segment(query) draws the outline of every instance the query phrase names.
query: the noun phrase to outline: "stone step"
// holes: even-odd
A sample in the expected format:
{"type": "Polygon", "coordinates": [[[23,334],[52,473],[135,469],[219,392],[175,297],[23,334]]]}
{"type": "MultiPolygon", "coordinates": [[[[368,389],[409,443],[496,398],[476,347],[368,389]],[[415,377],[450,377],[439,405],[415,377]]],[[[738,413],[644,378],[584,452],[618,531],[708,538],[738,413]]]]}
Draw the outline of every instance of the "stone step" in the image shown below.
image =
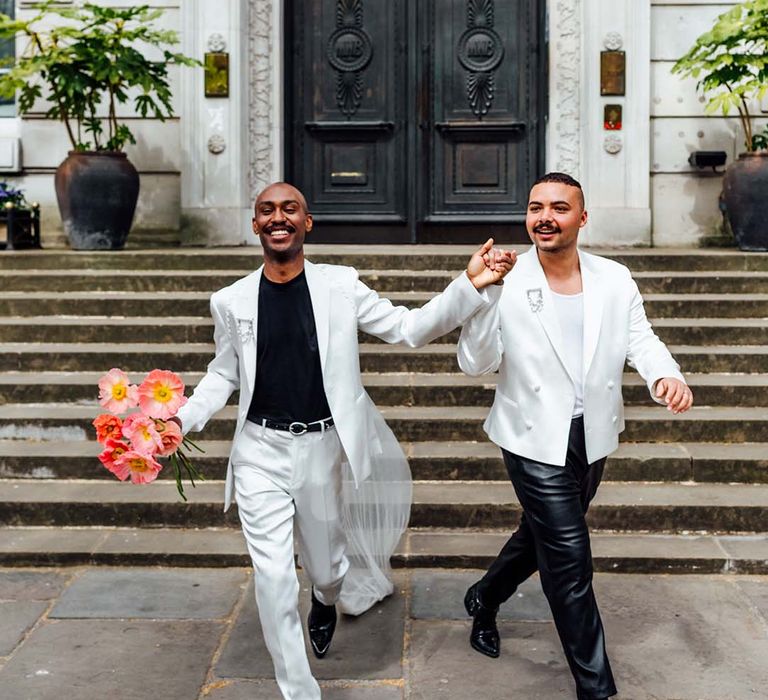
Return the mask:
{"type": "MultiPolygon", "coordinates": [[[[192,529],[181,528],[67,527],[6,527],[0,538],[0,566],[49,567],[88,565],[135,566],[250,567],[250,562],[242,534],[234,528],[211,527],[192,529]]],[[[591,536],[593,566],[597,572],[668,574],[768,574],[768,537],[764,535],[696,535],[618,534],[595,531],[591,536]]],[[[487,568],[510,534],[505,530],[474,529],[464,532],[434,528],[412,528],[406,532],[392,560],[394,567],[487,568]]]]}
{"type": "MultiPolygon", "coordinates": [[[[102,317],[107,316],[143,317],[158,316],[209,317],[209,292],[104,292],[100,291],[80,292],[56,292],[40,291],[34,292],[10,291],[0,296],[0,316],[43,316],[60,315],[81,317],[86,316],[102,317]]],[[[646,313],[653,318],[688,318],[709,317],[732,318],[768,318],[768,294],[750,294],[649,294],[644,296],[646,313]]],[[[422,306],[435,295],[430,292],[400,292],[387,295],[393,303],[411,308],[422,306]]]]}
{"type": "MultiPolygon", "coordinates": [[[[491,406],[497,379],[496,374],[477,377],[448,373],[369,373],[363,375],[363,382],[375,403],[380,406],[491,406]]],[[[74,403],[96,406],[97,382],[103,372],[11,372],[0,373],[0,404],[31,403],[74,403]]],[[[768,404],[768,374],[712,374],[686,374],[687,381],[693,389],[697,406],[762,406],[768,404]]],[[[649,392],[642,378],[633,371],[624,375],[622,391],[625,405],[649,405],[649,392]]],[[[201,377],[202,373],[186,372],[181,374],[189,396],[201,377]]],[[[230,396],[229,405],[237,405],[238,392],[230,396]]],[[[131,379],[138,382],[145,372],[134,372],[131,379]]]]}
{"type": "MultiPolygon", "coordinates": [[[[594,570],[608,572],[673,574],[696,573],[733,573],[758,574],[768,572],[768,535],[764,533],[752,535],[675,535],[607,532],[593,531],[590,537],[594,570]]],[[[464,532],[437,528],[415,528],[408,531],[398,553],[394,561],[410,567],[487,568],[510,536],[510,530],[473,529],[464,532]]]]}
{"type": "MultiPolygon", "coordinates": [[[[674,416],[662,406],[628,407],[625,412],[626,426],[621,438],[627,442],[768,442],[768,407],[695,407],[685,414],[674,416]]],[[[0,439],[67,440],[88,440],[95,434],[90,422],[99,411],[97,406],[49,404],[8,404],[0,406],[0,439]]],[[[419,407],[381,407],[382,413],[395,434],[401,441],[486,441],[482,425],[488,413],[488,407],[419,407]]],[[[234,430],[237,407],[227,406],[210,420],[204,431],[198,435],[202,440],[230,440],[234,430]]]]}
{"type": "MultiPolygon", "coordinates": [[[[60,316],[13,316],[0,319],[0,343],[45,343],[84,343],[127,340],[136,338],[148,343],[180,344],[185,343],[210,343],[213,335],[213,323],[210,317],[164,317],[60,316]]],[[[706,345],[768,345],[768,324],[763,318],[661,318],[652,320],[656,332],[666,344],[706,345]]],[[[433,344],[458,342],[460,328],[435,340],[433,344]]],[[[380,339],[361,332],[358,337],[361,343],[382,344],[380,339]]]]}
{"type": "MultiPolygon", "coordinates": [[[[768,322],[763,318],[684,318],[657,318],[651,319],[654,330],[663,342],[669,345],[698,345],[702,346],[719,345],[768,345],[768,322]]],[[[435,340],[433,344],[446,343],[455,345],[458,341],[461,329],[457,329],[435,340]]],[[[382,344],[381,339],[360,332],[359,337],[360,343],[382,344]]],[[[0,337],[4,332],[4,328],[0,324],[0,337]]],[[[202,338],[204,342],[208,340],[210,336],[202,338]]]]}
{"type": "MultiPolygon", "coordinates": [[[[768,407],[695,407],[685,414],[674,416],[661,406],[628,407],[625,412],[626,428],[621,437],[628,442],[768,442],[768,407]]],[[[398,439],[408,441],[443,441],[486,440],[482,425],[489,411],[486,406],[444,407],[440,406],[386,407],[380,409],[398,439]]],[[[66,404],[7,404],[0,407],[0,439],[51,439],[84,440],[93,436],[91,421],[99,411],[98,407],[66,404]]],[[[207,440],[227,440],[233,435],[237,410],[236,406],[228,406],[211,419],[200,436],[207,440]]]]}
{"type": "MultiPolygon", "coordinates": [[[[625,442],[608,458],[603,481],[635,481],[723,483],[768,483],[768,443],[647,443],[625,442]]],[[[102,448],[95,441],[0,439],[0,478],[33,479],[101,479],[110,481],[114,478],[95,458],[102,448]]],[[[505,481],[507,476],[499,448],[486,439],[482,441],[445,441],[401,442],[415,479],[424,481],[437,480],[444,481],[470,479],[477,481],[505,481]]],[[[200,440],[198,444],[205,452],[194,456],[195,463],[209,479],[223,479],[231,446],[231,440],[200,440]]],[[[159,476],[163,479],[172,479],[172,470],[164,469],[159,476]]]]}
{"type": "MultiPolygon", "coordinates": [[[[162,270],[253,270],[261,264],[261,249],[257,246],[206,249],[188,248],[86,252],[52,250],[30,251],[5,251],[0,258],[0,269],[10,270],[33,269],[81,269],[141,271],[162,270]]],[[[461,270],[477,247],[472,245],[316,245],[305,246],[307,257],[314,262],[352,265],[359,269],[461,270]]],[[[724,250],[658,249],[595,249],[584,250],[614,259],[637,271],[768,271],[768,256],[764,253],[746,253],[733,249],[724,250]]],[[[514,245],[515,250],[522,253],[529,249],[528,245],[514,245]]]]}
{"type": "MultiPolygon", "coordinates": [[[[252,272],[248,268],[237,270],[143,270],[135,274],[112,270],[50,269],[21,271],[0,269],[0,285],[7,292],[17,291],[34,292],[44,290],[51,293],[107,291],[106,292],[212,292],[229,285],[252,272]]],[[[768,271],[644,271],[633,274],[642,294],[697,294],[768,293],[768,271]]],[[[438,270],[386,269],[358,270],[361,280],[370,287],[382,294],[396,294],[406,292],[441,292],[464,268],[452,270],[438,270]]]]}
{"type": "MultiPolygon", "coordinates": [[[[120,367],[129,372],[143,372],[150,368],[168,368],[180,373],[203,370],[213,356],[214,348],[212,344],[189,343],[180,345],[170,344],[130,342],[130,344],[110,343],[6,343],[0,346],[0,372],[25,372],[44,371],[77,372],[88,371],[103,372],[112,367],[120,367]]],[[[459,369],[454,345],[436,344],[417,349],[381,344],[361,344],[360,349],[360,371],[367,373],[416,372],[459,373],[459,369]]],[[[724,373],[768,373],[768,346],[709,346],[671,345],[670,349],[685,373],[719,372],[724,373]]]]}
{"type": "MultiPolygon", "coordinates": [[[[56,481],[0,480],[0,526],[212,527],[219,526],[237,527],[239,523],[235,505],[226,514],[222,513],[222,482],[209,481],[187,489],[188,502],[181,501],[172,482],[157,482],[142,488],[127,483],[84,480],[56,481]]],[[[763,532],[768,521],[768,485],[627,483],[613,482],[602,485],[590,509],[588,520],[593,528],[608,530],[686,533],[698,531],[732,533],[737,532],[752,533],[763,532]]],[[[521,511],[510,483],[487,482],[415,482],[410,526],[415,527],[486,528],[509,528],[517,524],[521,511]]]]}

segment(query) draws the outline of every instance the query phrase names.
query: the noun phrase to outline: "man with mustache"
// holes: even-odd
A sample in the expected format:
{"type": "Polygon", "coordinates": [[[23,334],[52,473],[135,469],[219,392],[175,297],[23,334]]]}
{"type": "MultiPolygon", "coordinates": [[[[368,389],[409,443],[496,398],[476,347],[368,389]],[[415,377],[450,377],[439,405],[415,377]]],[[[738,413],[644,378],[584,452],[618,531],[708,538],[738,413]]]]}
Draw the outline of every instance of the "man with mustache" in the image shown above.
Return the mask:
{"type": "Polygon", "coordinates": [[[625,360],[635,367],[646,381],[652,398],[676,415],[690,409],[693,395],[665,345],[657,338],[645,316],[642,299],[628,269],[615,262],[577,250],[578,233],[588,223],[581,186],[575,179],[562,173],[549,173],[538,180],[530,190],[526,226],[534,247],[519,258],[503,287],[492,290],[501,300],[482,309],[464,325],[457,348],[461,370],[473,376],[500,371],[494,402],[484,427],[491,440],[501,447],[505,464],[523,511],[520,524],[481,580],[470,587],[463,602],[474,619],[469,643],[476,651],[495,658],[501,653],[496,618],[499,605],[509,599],[523,581],[537,570],[581,700],[600,700],[615,695],[616,689],[606,652],[603,629],[592,587],[592,563],[586,511],[599,486],[606,458],[618,445],[618,436],[624,427],[621,388],[625,360]]]}
{"type": "Polygon", "coordinates": [[[262,628],[283,697],[289,700],[317,700],[321,691],[310,670],[298,610],[299,585],[294,564],[294,532],[298,541],[300,561],[312,584],[309,636],[314,654],[321,659],[328,651],[335,628],[337,600],[344,612],[359,614],[393,591],[388,562],[409,517],[411,486],[407,462],[395,438],[362,386],[358,349],[358,329],[390,343],[421,346],[457,327],[478,310],[494,303],[485,288],[499,283],[515,262],[511,254],[493,249],[491,239],[472,256],[465,271],[420,310],[396,307],[363,284],[352,267],[313,264],[304,258],[304,241],[314,225],[303,194],[288,183],[274,183],[257,197],[253,227],[263,246],[264,266],[211,297],[216,354],[191,398],[178,414],[184,430],[200,431],[212,415],[224,406],[233,391],[240,389],[236,431],[227,473],[225,510],[234,496],[254,569],[255,591],[262,628]]]}

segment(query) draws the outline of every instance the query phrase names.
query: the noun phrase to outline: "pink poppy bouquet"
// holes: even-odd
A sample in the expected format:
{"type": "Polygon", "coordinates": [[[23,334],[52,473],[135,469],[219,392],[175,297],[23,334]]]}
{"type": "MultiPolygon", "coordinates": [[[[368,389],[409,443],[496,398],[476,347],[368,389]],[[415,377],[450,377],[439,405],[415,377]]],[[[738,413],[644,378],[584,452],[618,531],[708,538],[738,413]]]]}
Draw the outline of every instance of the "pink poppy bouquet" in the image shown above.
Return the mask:
{"type": "Polygon", "coordinates": [[[189,448],[204,452],[195,443],[183,436],[178,423],[172,419],[187,399],[184,395],[185,386],[180,377],[171,371],[155,369],[148,373],[139,386],[131,385],[127,373],[114,367],[99,380],[99,403],[110,412],[101,414],[93,420],[98,440],[105,448],[98,458],[105,467],[123,482],[129,478],[132,482],[141,484],[154,482],[162,468],[157,458],[166,456],[173,468],[178,492],[186,502],[182,479],[185,471],[194,488],[196,479],[205,480],[203,476],[193,464],[182,448],[189,448]],[[127,413],[138,407],[140,411],[127,413]],[[118,414],[129,414],[121,419],[118,414]]]}

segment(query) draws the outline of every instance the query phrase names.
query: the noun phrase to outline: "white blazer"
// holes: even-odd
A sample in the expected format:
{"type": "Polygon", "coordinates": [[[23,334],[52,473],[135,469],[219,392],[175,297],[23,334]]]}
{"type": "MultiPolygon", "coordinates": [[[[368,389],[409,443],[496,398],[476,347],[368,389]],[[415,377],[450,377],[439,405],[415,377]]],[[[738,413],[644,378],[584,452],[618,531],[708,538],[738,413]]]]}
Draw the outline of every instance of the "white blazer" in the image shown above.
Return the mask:
{"type": "MultiPolygon", "coordinates": [[[[419,309],[409,310],[382,298],[359,280],[357,271],[350,267],[314,264],[305,261],[305,271],[314,313],[324,387],[338,435],[357,483],[370,475],[372,454],[380,454],[382,449],[375,425],[384,425],[383,420],[377,420],[377,410],[363,387],[360,370],[358,347],[358,329],[392,343],[399,343],[414,347],[423,345],[455,328],[482,307],[490,305],[489,294],[475,290],[465,272],[451,282],[444,292],[419,309]]],[[[225,406],[229,397],[236,388],[240,390],[235,436],[243,428],[252,398],[256,374],[258,297],[263,267],[212,295],[210,304],[214,325],[215,356],[190,399],[178,412],[184,431],[200,431],[214,414],[225,406]]],[[[233,476],[231,460],[226,471],[225,510],[230,506],[233,496],[233,476]]]]}
{"type": "MultiPolygon", "coordinates": [[[[568,348],[564,347],[554,301],[536,251],[534,247],[521,256],[501,286],[488,292],[494,302],[469,320],[462,330],[458,347],[459,365],[465,373],[475,376],[500,370],[494,402],[483,427],[493,442],[512,453],[540,462],[564,466],[575,395],[574,382],[564,361],[568,348]]],[[[634,366],[645,380],[654,399],[653,387],[660,378],[672,377],[685,381],[677,364],[666,347],[653,332],[645,314],[641,295],[627,267],[613,261],[579,251],[583,290],[584,324],[583,368],[586,453],[590,464],[617,449],[619,433],[625,428],[621,387],[625,361],[634,366]]]]}

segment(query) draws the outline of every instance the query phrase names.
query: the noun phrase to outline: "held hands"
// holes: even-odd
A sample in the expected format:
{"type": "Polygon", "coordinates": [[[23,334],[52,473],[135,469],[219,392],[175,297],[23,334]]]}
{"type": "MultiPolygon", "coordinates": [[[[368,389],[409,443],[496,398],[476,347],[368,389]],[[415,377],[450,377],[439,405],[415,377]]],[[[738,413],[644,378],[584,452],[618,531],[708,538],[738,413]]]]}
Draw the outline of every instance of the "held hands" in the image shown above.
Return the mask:
{"type": "Polygon", "coordinates": [[[656,396],[664,400],[667,406],[668,410],[676,414],[682,413],[688,410],[693,404],[693,394],[689,387],[683,382],[674,378],[662,378],[656,384],[656,396]]]}
{"type": "Polygon", "coordinates": [[[489,285],[499,283],[512,268],[516,261],[516,252],[493,248],[493,241],[491,237],[478,251],[473,254],[467,266],[467,274],[475,289],[481,289],[489,285]]]}

